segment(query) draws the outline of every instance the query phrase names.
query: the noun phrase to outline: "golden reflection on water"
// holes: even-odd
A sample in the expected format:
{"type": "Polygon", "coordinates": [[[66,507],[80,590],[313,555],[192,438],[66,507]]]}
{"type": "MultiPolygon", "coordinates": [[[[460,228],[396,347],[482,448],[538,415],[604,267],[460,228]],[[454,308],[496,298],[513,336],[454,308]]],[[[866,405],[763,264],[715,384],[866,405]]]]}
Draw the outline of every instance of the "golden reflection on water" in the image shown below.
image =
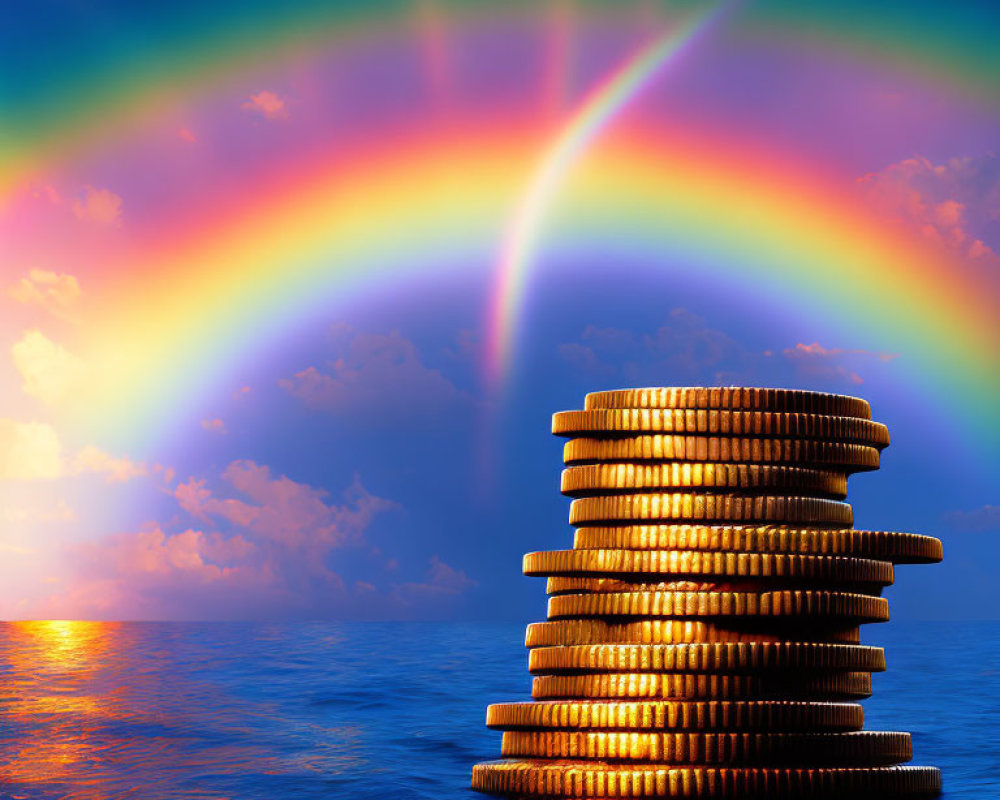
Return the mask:
{"type": "MultiPolygon", "coordinates": [[[[174,790],[178,775],[279,774],[310,771],[328,775],[360,769],[358,729],[342,725],[327,727],[294,720],[295,730],[308,738],[312,746],[279,756],[262,744],[259,734],[271,726],[273,710],[266,701],[243,695],[244,685],[228,692],[204,673],[224,679],[243,668],[264,669],[260,659],[243,660],[228,642],[221,645],[217,629],[79,621],[0,622],[0,797],[72,800],[117,800],[124,797],[219,798],[232,796],[186,784],[182,790],[174,790]]],[[[266,649],[270,633],[265,629],[256,632],[266,649]]],[[[336,647],[331,640],[322,649],[336,647]]]]}
{"type": "Polygon", "coordinates": [[[106,659],[117,628],[114,624],[74,621],[51,620],[9,623],[13,646],[6,648],[1,662],[4,679],[0,694],[0,707],[5,728],[37,731],[40,725],[46,734],[8,743],[0,764],[0,782],[27,784],[69,780],[94,754],[92,732],[98,720],[116,719],[120,714],[106,697],[93,691],[93,678],[101,663],[106,659]]]}

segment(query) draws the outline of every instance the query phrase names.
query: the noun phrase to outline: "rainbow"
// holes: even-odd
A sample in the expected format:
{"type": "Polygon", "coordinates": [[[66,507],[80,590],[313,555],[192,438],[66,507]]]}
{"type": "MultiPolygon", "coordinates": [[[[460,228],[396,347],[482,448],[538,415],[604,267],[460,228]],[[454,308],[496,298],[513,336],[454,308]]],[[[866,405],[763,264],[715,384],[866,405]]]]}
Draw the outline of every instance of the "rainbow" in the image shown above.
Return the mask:
{"type": "Polygon", "coordinates": [[[510,358],[510,339],[532,254],[548,211],[566,180],[567,174],[600,134],[670,62],[676,59],[718,15],[722,5],[706,10],[663,34],[637,52],[588,95],[543,157],[518,204],[506,236],[497,270],[497,286],[493,305],[489,312],[487,365],[488,377],[495,385],[501,380],[510,358]]]}
{"type": "MultiPolygon", "coordinates": [[[[371,288],[416,279],[430,270],[457,269],[470,258],[486,264],[493,248],[504,243],[498,222],[517,197],[540,144],[535,131],[501,128],[498,120],[475,134],[465,130],[452,139],[436,131],[417,137],[390,152],[377,150],[320,168],[308,158],[284,190],[239,207],[227,221],[193,232],[148,264],[147,273],[119,281],[101,313],[110,321],[97,331],[90,350],[101,355],[99,377],[91,391],[74,400],[79,423],[113,441],[122,429],[132,438],[152,420],[182,419],[200,394],[223,385],[229,373],[301,319],[371,288]],[[392,236],[385,236],[386,219],[393,219],[392,236]],[[475,190],[470,192],[467,175],[476,174],[475,190]]],[[[679,132],[645,123],[616,132],[590,152],[574,174],[546,232],[544,252],[585,252],[597,243],[650,258],[650,263],[667,270],[673,257],[694,255],[703,275],[829,318],[832,330],[861,331],[904,356],[922,393],[945,377],[973,409],[977,397],[1000,391],[993,343],[1000,334],[990,295],[952,278],[955,263],[920,242],[867,218],[848,189],[794,166],[775,172],[776,154],[733,149],[702,131],[679,132]]],[[[516,327],[517,303],[510,303],[503,324],[511,337],[516,327]]],[[[135,253],[108,267],[125,275],[135,253]]]]}
{"type": "MultiPolygon", "coordinates": [[[[70,54],[46,54],[36,93],[8,98],[0,93],[0,112],[6,120],[0,132],[0,199],[20,182],[64,165],[124,133],[128,137],[168,106],[208,93],[250,71],[264,71],[295,59],[308,60],[332,49],[361,49],[416,37],[424,42],[430,74],[438,72],[442,42],[483,26],[517,24],[539,27],[539,11],[533,5],[470,3],[465,0],[347,0],[335,4],[318,0],[290,0],[279,5],[240,4],[236,15],[224,2],[194,6],[186,25],[157,29],[159,49],[153,57],[125,36],[104,44],[121,50],[91,64],[70,54]],[[114,55],[121,57],[116,69],[106,69],[114,55]]],[[[977,104],[995,107],[1000,96],[1000,55],[991,26],[982,24],[974,7],[947,20],[856,0],[827,5],[781,1],[750,13],[741,8],[741,39],[824,50],[831,59],[864,63],[878,70],[890,68],[970,99],[977,104]],[[941,37],[941,25],[950,24],[949,36],[941,37]]],[[[546,13],[558,22],[551,47],[558,53],[577,28],[589,23],[604,25],[623,19],[620,4],[606,0],[587,0],[578,3],[558,2],[546,13]]],[[[37,70],[25,70],[18,79],[29,86],[37,70]]]]}
{"type": "MultiPolygon", "coordinates": [[[[879,223],[863,211],[851,186],[790,155],[678,120],[666,120],[632,100],[716,18],[706,12],[689,18],[625,59],[559,126],[539,109],[449,110],[448,114],[398,130],[390,143],[362,131],[338,150],[283,154],[279,178],[219,191],[213,214],[178,216],[147,227],[100,259],[94,269],[106,278],[79,343],[94,376],[61,412],[77,434],[145,457],[171,439],[206,395],[222,390],[231,374],[303,320],[368,292],[458,270],[480,269],[494,290],[489,303],[487,370],[497,380],[514,371],[521,310],[531,274],[553,254],[583,253],[597,244],[640,258],[669,280],[708,279],[826,318],[832,332],[863,333],[882,348],[902,353],[912,381],[900,389],[939,404],[959,398],[970,416],[996,432],[991,400],[1000,389],[997,352],[1000,328],[984,279],[955,280],[965,267],[904,231],[879,223]]],[[[0,188],[12,194],[32,178],[57,172],[95,147],[114,150],[117,127],[136,138],[160,100],[180,97],[196,79],[215,88],[260,55],[232,42],[218,63],[209,56],[209,43],[194,61],[207,75],[184,74],[174,84],[162,76],[117,89],[90,115],[79,110],[35,146],[26,132],[0,151],[0,188]]],[[[355,9],[342,35],[357,48],[429,27],[434,73],[441,75],[440,40],[479,20],[474,14],[445,29],[404,12],[367,17],[355,9]]],[[[309,8],[269,52],[274,61],[319,43],[332,22],[309,8]]]]}

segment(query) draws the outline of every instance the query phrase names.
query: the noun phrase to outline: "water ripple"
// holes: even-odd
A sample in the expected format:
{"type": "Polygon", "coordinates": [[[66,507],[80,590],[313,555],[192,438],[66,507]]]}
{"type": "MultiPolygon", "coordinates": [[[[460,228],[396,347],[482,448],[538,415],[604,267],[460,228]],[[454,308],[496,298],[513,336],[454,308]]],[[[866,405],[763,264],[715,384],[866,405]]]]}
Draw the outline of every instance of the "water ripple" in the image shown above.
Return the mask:
{"type": "MultiPolygon", "coordinates": [[[[484,729],[485,704],[529,697],[522,625],[274,623],[236,624],[43,622],[0,624],[0,799],[68,800],[275,798],[472,798],[468,785],[471,764],[499,754],[499,734],[484,729]]],[[[1000,625],[892,625],[874,629],[866,638],[886,645],[891,671],[876,678],[875,697],[866,703],[866,727],[913,731],[915,762],[943,767],[947,800],[1000,796],[995,769],[1000,757],[1000,734],[995,724],[1000,708],[1000,625]]]]}

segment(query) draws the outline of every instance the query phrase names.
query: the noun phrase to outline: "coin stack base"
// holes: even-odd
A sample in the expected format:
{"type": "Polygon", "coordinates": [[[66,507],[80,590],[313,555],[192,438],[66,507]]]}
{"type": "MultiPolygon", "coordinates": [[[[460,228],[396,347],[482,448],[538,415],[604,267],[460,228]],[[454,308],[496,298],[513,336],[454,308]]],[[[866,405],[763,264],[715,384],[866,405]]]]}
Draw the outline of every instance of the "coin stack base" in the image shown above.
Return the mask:
{"type": "Polygon", "coordinates": [[[886,669],[882,648],[860,645],[859,625],[889,620],[888,603],[880,594],[894,580],[894,564],[941,561],[941,542],[918,534],[856,530],[846,491],[849,474],[878,468],[880,451],[889,444],[888,429],[871,419],[870,405],[860,398],[787,389],[681,387],[618,390],[588,394],[584,410],[554,414],[552,432],[566,438],[562,492],[571,499],[570,521],[576,528],[572,549],[531,553],[524,558],[524,574],[547,578],[548,619],[527,626],[532,701],[489,705],[486,724],[502,733],[500,760],[475,765],[471,788],[512,798],[873,798],[932,798],[941,792],[940,772],[932,767],[904,766],[913,755],[909,733],[866,731],[860,700],[871,695],[871,673],[886,669]]]}

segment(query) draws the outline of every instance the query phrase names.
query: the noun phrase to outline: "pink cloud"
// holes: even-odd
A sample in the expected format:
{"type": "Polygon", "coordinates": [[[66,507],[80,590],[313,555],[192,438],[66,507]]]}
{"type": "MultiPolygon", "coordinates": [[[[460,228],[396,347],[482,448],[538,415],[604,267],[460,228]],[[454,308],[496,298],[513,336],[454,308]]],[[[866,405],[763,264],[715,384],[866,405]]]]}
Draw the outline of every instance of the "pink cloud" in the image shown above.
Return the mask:
{"type": "Polygon", "coordinates": [[[827,348],[816,342],[810,344],[797,343],[794,348],[783,349],[783,356],[803,374],[812,378],[845,380],[856,385],[862,384],[865,380],[856,372],[844,362],[860,359],[873,359],[885,363],[898,358],[898,354],[882,353],[859,349],[827,348]]]}
{"type": "Polygon", "coordinates": [[[1000,531],[1000,506],[987,504],[976,509],[955,511],[946,515],[946,521],[959,530],[971,532],[1000,531]]]}
{"type": "Polygon", "coordinates": [[[311,366],[297,373],[291,378],[279,381],[280,386],[311,408],[337,414],[352,414],[370,418],[389,417],[395,420],[402,416],[409,418],[439,414],[471,399],[438,371],[425,365],[415,345],[395,331],[385,335],[359,332],[346,325],[336,325],[332,330],[337,358],[328,365],[329,371],[323,371],[311,366]]]}
{"type": "Polygon", "coordinates": [[[119,537],[116,547],[104,550],[103,554],[117,558],[118,572],[139,573],[185,573],[200,581],[209,582],[219,580],[225,573],[224,569],[205,560],[202,553],[205,536],[203,532],[190,529],[174,535],[168,535],[158,528],[142,531],[133,536],[119,537]]]}
{"type": "Polygon", "coordinates": [[[662,382],[667,374],[673,383],[710,384],[751,382],[758,354],[751,351],[723,331],[710,327],[703,318],[683,308],[675,308],[670,311],[668,321],[651,334],[635,334],[627,330],[589,325],[584,329],[579,341],[560,345],[559,354],[564,361],[595,379],[614,377],[624,383],[662,382]]]}
{"type": "Polygon", "coordinates": [[[27,275],[9,287],[7,293],[15,302],[25,305],[36,305],[57,316],[66,318],[81,296],[81,290],[77,278],[72,275],[37,269],[31,269],[27,275]]]}
{"type": "Polygon", "coordinates": [[[255,541],[276,543],[286,548],[310,550],[320,555],[334,548],[360,544],[365,530],[377,514],[398,507],[393,502],[370,494],[356,477],[344,493],[344,505],[329,504],[327,492],[282,476],[274,477],[268,467],[249,461],[233,461],[222,474],[223,481],[243,497],[219,496],[208,488],[205,480],[192,478],[176,487],[173,494],[181,508],[204,524],[222,521],[242,530],[255,541]]]}
{"type": "Polygon", "coordinates": [[[880,171],[864,175],[858,182],[869,204],[879,215],[910,227],[935,244],[948,248],[970,259],[996,259],[995,247],[983,240],[989,235],[997,236],[997,222],[1000,218],[1000,160],[994,154],[977,158],[956,158],[938,165],[923,157],[913,157],[890,165],[880,171]]]}
{"type": "Polygon", "coordinates": [[[397,587],[396,591],[400,598],[408,601],[417,598],[436,597],[454,597],[462,594],[477,585],[477,582],[469,578],[464,571],[452,567],[435,555],[431,557],[425,580],[418,582],[405,583],[397,587]]]}
{"type": "Polygon", "coordinates": [[[59,191],[53,186],[47,184],[32,192],[33,198],[38,199],[44,198],[53,205],[59,205],[64,201],[59,191]]]}
{"type": "Polygon", "coordinates": [[[171,484],[175,476],[175,472],[174,468],[157,463],[153,465],[152,470],[154,474],[161,476],[163,484],[171,484]]]}
{"type": "Polygon", "coordinates": [[[70,554],[76,568],[66,588],[49,598],[42,607],[49,615],[120,619],[204,618],[209,607],[217,614],[240,617],[242,608],[260,610],[263,604],[279,600],[284,592],[267,562],[254,559],[255,547],[239,535],[229,537],[194,529],[168,534],[158,525],[152,524],[136,532],[122,533],[74,546],[70,554]]]}
{"type": "Polygon", "coordinates": [[[617,371],[613,364],[603,362],[592,347],[575,342],[560,344],[557,350],[561,358],[571,366],[587,374],[595,377],[602,376],[613,376],[617,371]]]}
{"type": "Polygon", "coordinates": [[[346,502],[342,507],[326,503],[327,492],[294,481],[284,476],[273,478],[269,469],[249,461],[234,461],[222,475],[233,487],[254,501],[259,512],[251,527],[261,536],[288,544],[301,544],[307,541],[321,543],[328,548],[360,543],[362,533],[377,513],[396,508],[396,503],[371,495],[356,476],[344,494],[346,502]]]}
{"type": "Polygon", "coordinates": [[[612,378],[624,384],[685,383],[693,385],[722,385],[767,382],[863,384],[862,373],[875,362],[887,363],[897,358],[897,354],[802,343],[780,351],[751,349],[725,331],[713,327],[703,318],[680,307],[670,310],[668,322],[651,333],[636,333],[626,330],[588,326],[577,341],[561,344],[557,351],[564,362],[595,380],[612,378]]]}
{"type": "Polygon", "coordinates": [[[183,141],[192,144],[197,142],[197,139],[190,129],[186,128],[180,128],[177,132],[177,136],[183,141]]]}
{"type": "MultiPolygon", "coordinates": [[[[43,612],[55,616],[77,615],[118,618],[203,618],[261,616],[329,615],[354,597],[331,562],[337,549],[364,543],[364,532],[376,515],[397,505],[369,493],[357,478],[345,491],[342,504],[330,503],[326,491],[274,474],[266,467],[250,461],[233,461],[223,473],[220,490],[212,490],[205,479],[192,478],[176,486],[172,494],[181,509],[192,517],[196,524],[173,533],[153,522],[136,531],[120,533],[80,545],[71,551],[72,573],[65,589],[51,597],[43,612]]],[[[433,581],[443,587],[460,585],[461,578],[440,569],[433,581]]]]}
{"type": "Polygon", "coordinates": [[[226,433],[226,428],[224,422],[218,418],[213,418],[209,419],[205,419],[201,421],[201,427],[207,431],[218,433],[226,433]]]}
{"type": "Polygon", "coordinates": [[[120,221],[121,214],[122,198],[108,189],[97,189],[91,186],[85,186],[82,197],[75,200],[73,204],[73,211],[78,218],[92,221],[103,224],[114,224],[120,221]]]}
{"type": "Polygon", "coordinates": [[[71,472],[75,474],[88,473],[95,473],[104,474],[108,483],[124,482],[147,474],[147,469],[144,463],[131,461],[127,456],[115,457],[93,446],[88,446],[78,452],[72,463],[71,472]]]}
{"type": "Polygon", "coordinates": [[[206,522],[212,517],[218,517],[240,527],[248,527],[258,518],[259,509],[235,498],[216,498],[206,486],[206,481],[192,478],[185,483],[178,484],[174,491],[174,496],[181,508],[200,520],[206,522]]]}
{"type": "Polygon", "coordinates": [[[275,93],[268,90],[264,90],[250,96],[248,101],[242,103],[242,108],[259,113],[269,119],[282,119],[287,117],[288,113],[286,100],[275,93]]]}

